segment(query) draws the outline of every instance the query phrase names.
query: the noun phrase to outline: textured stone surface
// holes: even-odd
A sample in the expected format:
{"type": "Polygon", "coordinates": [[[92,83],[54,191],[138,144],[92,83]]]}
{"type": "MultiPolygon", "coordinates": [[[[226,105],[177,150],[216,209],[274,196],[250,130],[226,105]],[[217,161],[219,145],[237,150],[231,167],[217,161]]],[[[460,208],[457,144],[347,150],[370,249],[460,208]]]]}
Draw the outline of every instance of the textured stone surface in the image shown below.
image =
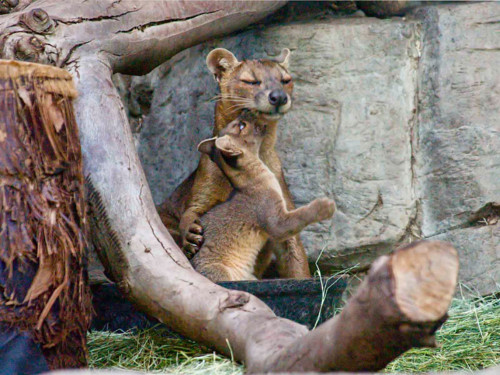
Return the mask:
{"type": "Polygon", "coordinates": [[[155,92],[151,114],[146,120],[140,136],[140,153],[156,202],[161,202],[196,165],[199,157],[195,147],[199,141],[210,135],[214,105],[210,100],[216,93],[216,85],[203,63],[206,55],[215,45],[231,49],[239,58],[264,56],[278,52],[285,46],[292,50],[291,70],[295,79],[295,99],[293,111],[280,122],[279,147],[286,176],[296,203],[302,205],[320,196],[334,197],[338,206],[338,212],[333,221],[313,226],[305,230],[302,236],[310,258],[315,259],[322,248],[326,248],[321,264],[340,268],[357,264],[367,266],[382,248],[389,250],[406,235],[408,224],[416,211],[411,186],[411,163],[410,130],[413,125],[415,96],[417,43],[415,23],[396,20],[354,19],[295,24],[249,31],[234,37],[193,48],[176,57],[155,92]]]}
{"type": "Polygon", "coordinates": [[[422,21],[422,53],[419,76],[419,88],[418,135],[414,141],[416,184],[421,209],[420,220],[422,236],[449,241],[457,247],[461,262],[460,281],[469,288],[463,288],[465,292],[492,293],[500,288],[500,228],[498,224],[483,226],[488,223],[493,224],[498,220],[499,209],[489,213],[487,207],[500,202],[500,76],[497,71],[500,64],[500,37],[498,33],[500,18],[500,3],[476,3],[457,6],[447,5],[423,8],[414,14],[422,21]]]}
{"type": "Polygon", "coordinates": [[[500,13],[500,3],[477,3],[457,6],[450,5],[424,8],[415,14],[423,21],[422,60],[421,58],[418,128],[418,138],[416,150],[416,171],[422,210],[422,233],[425,238],[465,224],[471,215],[489,202],[500,202],[500,37],[499,33],[500,13]]]}
{"type": "Polygon", "coordinates": [[[485,226],[453,230],[430,238],[432,239],[446,241],[452,243],[458,251],[460,262],[459,280],[463,284],[460,291],[465,295],[472,295],[485,294],[500,290],[500,223],[495,225],[487,225],[485,226]]]}

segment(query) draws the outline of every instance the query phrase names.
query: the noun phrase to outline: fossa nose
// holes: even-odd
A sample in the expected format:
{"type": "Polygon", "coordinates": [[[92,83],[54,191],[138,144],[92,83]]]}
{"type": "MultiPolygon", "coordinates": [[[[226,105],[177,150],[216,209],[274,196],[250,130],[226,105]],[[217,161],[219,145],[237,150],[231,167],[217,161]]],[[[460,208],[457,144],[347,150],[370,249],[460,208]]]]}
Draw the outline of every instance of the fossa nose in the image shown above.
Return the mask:
{"type": "Polygon", "coordinates": [[[268,98],[270,104],[276,107],[286,104],[288,100],[287,95],[283,90],[279,89],[275,89],[270,92],[268,98]]]}

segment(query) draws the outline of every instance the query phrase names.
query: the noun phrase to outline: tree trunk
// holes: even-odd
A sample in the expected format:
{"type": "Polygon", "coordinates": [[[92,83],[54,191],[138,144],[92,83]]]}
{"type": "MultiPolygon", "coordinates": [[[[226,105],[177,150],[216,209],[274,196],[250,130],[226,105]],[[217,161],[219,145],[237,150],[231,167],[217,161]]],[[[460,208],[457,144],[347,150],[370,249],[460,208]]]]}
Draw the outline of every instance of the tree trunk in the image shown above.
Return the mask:
{"type": "Polygon", "coordinates": [[[75,105],[89,192],[93,238],[107,269],[125,295],[144,311],[185,335],[213,347],[246,363],[249,372],[278,371],[378,370],[411,346],[433,345],[433,332],[443,322],[455,287],[458,268],[456,253],[449,245],[437,242],[423,242],[379,259],[365,282],[340,315],[311,332],[297,323],[276,317],[264,303],[247,293],[227,290],[212,283],[194,271],[161,222],[156,210],[134,146],[126,115],[110,76],[115,72],[144,74],[180,50],[202,41],[240,28],[263,17],[279,7],[283,2],[249,2],[113,1],[109,0],[62,2],[54,0],[43,2],[43,10],[36,9],[36,3],[26,8],[21,15],[13,13],[2,20],[4,27],[3,56],[31,59],[65,67],[73,74],[79,94],[75,105]]]}
{"type": "Polygon", "coordinates": [[[51,369],[86,366],[86,332],[90,326],[91,301],[84,264],[85,211],[81,155],[78,130],[73,113],[72,102],[76,94],[70,75],[61,69],[35,64],[1,61],[0,67],[0,149],[0,250],[0,323],[24,331],[29,331],[40,344],[51,369]]]}

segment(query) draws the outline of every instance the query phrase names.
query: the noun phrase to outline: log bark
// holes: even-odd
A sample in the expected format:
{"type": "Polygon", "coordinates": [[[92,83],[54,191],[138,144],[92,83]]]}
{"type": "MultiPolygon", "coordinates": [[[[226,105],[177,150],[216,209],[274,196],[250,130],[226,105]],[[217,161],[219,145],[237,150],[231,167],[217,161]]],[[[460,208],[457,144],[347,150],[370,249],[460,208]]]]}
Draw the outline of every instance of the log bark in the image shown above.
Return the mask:
{"type": "Polygon", "coordinates": [[[366,281],[341,315],[310,332],[299,324],[276,317],[264,303],[249,294],[227,290],[212,283],[194,271],[159,219],[134,146],[126,115],[110,76],[115,72],[143,74],[180,50],[206,39],[241,28],[278,8],[283,2],[147,2],[107,0],[63,2],[44,1],[42,10],[36,8],[37,3],[30,5],[20,14],[11,14],[0,20],[4,30],[2,42],[4,56],[40,61],[64,67],[73,74],[79,95],[75,105],[89,192],[93,237],[108,271],[126,296],[145,311],[187,336],[204,343],[245,363],[249,372],[301,370],[310,371],[379,369],[410,346],[431,345],[434,330],[443,322],[455,286],[458,267],[455,251],[448,244],[423,242],[379,260],[366,281]]]}
{"type": "Polygon", "coordinates": [[[138,75],[145,74],[181,50],[211,38],[223,35],[242,28],[263,18],[286,3],[285,1],[249,2],[235,1],[180,1],[82,0],[64,1],[51,0],[33,2],[21,11],[4,16],[0,19],[1,43],[4,58],[34,61],[63,67],[77,75],[81,56],[96,57],[110,67],[114,73],[134,74],[138,75]]]}
{"type": "Polygon", "coordinates": [[[6,14],[8,13],[20,11],[25,8],[33,2],[35,0],[3,0],[0,4],[0,14],[6,14]]]}
{"type": "Polygon", "coordinates": [[[72,102],[76,95],[71,76],[64,70],[36,64],[1,61],[0,66],[0,165],[0,324],[31,333],[40,345],[51,369],[86,366],[86,332],[90,326],[91,303],[87,277],[84,267],[85,210],[82,165],[78,130],[73,113],[72,102]]]}

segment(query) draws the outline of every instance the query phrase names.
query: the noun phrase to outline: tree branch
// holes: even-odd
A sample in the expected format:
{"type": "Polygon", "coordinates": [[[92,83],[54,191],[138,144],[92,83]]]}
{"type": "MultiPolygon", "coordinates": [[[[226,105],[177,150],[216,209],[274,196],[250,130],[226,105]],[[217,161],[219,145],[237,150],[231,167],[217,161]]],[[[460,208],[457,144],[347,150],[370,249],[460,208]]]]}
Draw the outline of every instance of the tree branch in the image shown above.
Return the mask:
{"type": "MultiPolygon", "coordinates": [[[[93,55],[96,51],[105,54],[113,73],[145,74],[181,50],[211,38],[226,34],[256,22],[285,4],[285,1],[246,2],[238,1],[141,1],[125,0],[121,1],[101,0],[81,1],[53,1],[44,2],[43,10],[55,24],[49,35],[37,35],[38,43],[43,46],[50,42],[58,47],[58,58],[43,56],[45,50],[34,52],[30,61],[49,63],[61,67],[67,67],[68,61],[77,64],[80,57],[93,55]],[[67,57],[77,44],[79,46],[78,53],[74,53],[71,61],[67,57]]],[[[32,38],[31,30],[19,22],[19,14],[15,13],[4,17],[0,22],[0,30],[3,30],[3,55],[15,59],[20,39],[32,38]]],[[[37,3],[29,6],[22,13],[29,14],[42,5],[37,3]]]]}

